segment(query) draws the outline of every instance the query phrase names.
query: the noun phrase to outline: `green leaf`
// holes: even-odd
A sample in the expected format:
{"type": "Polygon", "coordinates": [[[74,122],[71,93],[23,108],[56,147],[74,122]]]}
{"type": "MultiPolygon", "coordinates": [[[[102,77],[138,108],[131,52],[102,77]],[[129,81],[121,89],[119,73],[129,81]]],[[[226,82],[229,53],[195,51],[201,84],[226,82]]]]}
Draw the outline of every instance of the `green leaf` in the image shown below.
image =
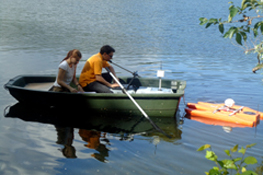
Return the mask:
{"type": "Polygon", "coordinates": [[[238,149],[238,145],[235,145],[231,150],[232,152],[236,152],[238,149]]]}
{"type": "Polygon", "coordinates": [[[216,154],[212,151],[206,151],[206,157],[208,160],[215,161],[217,160],[217,158],[216,154]]]}
{"type": "Polygon", "coordinates": [[[238,152],[243,154],[244,155],[246,151],[247,150],[242,147],[238,152]]]}
{"type": "Polygon", "coordinates": [[[254,144],[246,145],[246,148],[250,148],[256,145],[256,143],[252,143],[254,144]]]}
{"type": "Polygon", "coordinates": [[[261,26],[261,22],[257,22],[254,26],[254,30],[255,28],[256,30],[260,27],[258,26],[261,26]]]}
{"type": "Polygon", "coordinates": [[[233,159],[234,162],[237,162],[243,159],[240,157],[233,159]]]}
{"type": "Polygon", "coordinates": [[[244,160],[244,163],[249,164],[253,164],[257,163],[257,159],[251,156],[248,156],[250,157],[246,157],[244,160]]]}
{"type": "Polygon", "coordinates": [[[224,167],[228,169],[233,169],[237,170],[237,168],[233,161],[231,160],[224,160],[224,167]]]}
{"type": "Polygon", "coordinates": [[[229,30],[229,36],[227,36],[231,39],[236,32],[237,32],[237,28],[235,27],[231,27],[229,30]]]}
{"type": "Polygon", "coordinates": [[[207,23],[208,21],[208,19],[203,17],[201,18],[199,18],[200,24],[198,25],[203,25],[207,23]]]}
{"type": "Polygon", "coordinates": [[[231,7],[230,5],[229,11],[230,9],[230,13],[228,18],[228,22],[231,22],[233,17],[235,17],[239,10],[237,9],[239,8],[237,8],[232,5],[231,7]]]}
{"type": "Polygon", "coordinates": [[[248,6],[249,5],[245,4],[241,6],[241,10],[244,11],[248,6]]]}
{"type": "Polygon", "coordinates": [[[257,37],[258,33],[257,29],[253,28],[255,29],[253,29],[254,37],[257,37]]]}
{"type": "Polygon", "coordinates": [[[202,151],[206,149],[211,148],[211,145],[207,144],[206,144],[202,146],[196,151],[202,151]]]}
{"type": "Polygon", "coordinates": [[[251,170],[247,171],[246,171],[241,174],[242,175],[259,175],[253,171],[249,171],[251,170]]]}
{"type": "Polygon", "coordinates": [[[248,0],[243,0],[241,4],[242,11],[243,9],[244,11],[247,7],[247,3],[246,5],[247,1],[248,0]]]}
{"type": "Polygon", "coordinates": [[[235,17],[238,11],[238,8],[233,8],[235,7],[231,8],[230,13],[230,15],[232,18],[235,17]]]}
{"type": "Polygon", "coordinates": [[[224,162],[222,161],[218,161],[218,164],[222,167],[224,167],[224,162]]]}
{"type": "Polygon", "coordinates": [[[219,168],[216,166],[212,168],[215,170],[218,170],[219,172],[219,168]]]}
{"type": "MultiPolygon", "coordinates": [[[[234,9],[234,5],[231,5],[229,8],[230,11],[233,7],[234,9]]],[[[231,4],[233,4],[232,2],[231,4]]]]}
{"type": "Polygon", "coordinates": [[[223,23],[220,23],[219,26],[219,30],[223,35],[224,31],[224,27],[223,23]]]}
{"type": "Polygon", "coordinates": [[[213,23],[214,24],[218,23],[218,19],[214,18],[210,18],[212,19],[209,19],[209,23],[213,23]]]}
{"type": "Polygon", "coordinates": [[[247,0],[242,0],[241,5],[241,7],[244,6],[247,0]]]}
{"type": "MultiPolygon", "coordinates": [[[[253,6],[251,4],[247,4],[247,7],[246,8],[253,6]]],[[[248,9],[251,10],[253,8],[248,9]]]]}
{"type": "Polygon", "coordinates": [[[209,171],[209,175],[220,175],[220,172],[218,170],[212,169],[209,171]]]}
{"type": "Polygon", "coordinates": [[[230,34],[230,31],[227,31],[224,35],[223,37],[226,38],[228,38],[230,34]]]}
{"type": "Polygon", "coordinates": [[[242,45],[242,38],[240,33],[236,33],[236,42],[241,45],[242,45]]]}
{"type": "Polygon", "coordinates": [[[263,25],[261,25],[260,30],[261,30],[261,34],[263,34],[263,25]]]}
{"type": "Polygon", "coordinates": [[[213,23],[207,23],[206,27],[204,28],[207,28],[213,23]]]}
{"type": "Polygon", "coordinates": [[[247,41],[247,34],[244,32],[240,32],[240,33],[242,36],[244,41],[247,41]]]}
{"type": "Polygon", "coordinates": [[[229,150],[225,150],[224,152],[229,156],[231,155],[229,150]]]}

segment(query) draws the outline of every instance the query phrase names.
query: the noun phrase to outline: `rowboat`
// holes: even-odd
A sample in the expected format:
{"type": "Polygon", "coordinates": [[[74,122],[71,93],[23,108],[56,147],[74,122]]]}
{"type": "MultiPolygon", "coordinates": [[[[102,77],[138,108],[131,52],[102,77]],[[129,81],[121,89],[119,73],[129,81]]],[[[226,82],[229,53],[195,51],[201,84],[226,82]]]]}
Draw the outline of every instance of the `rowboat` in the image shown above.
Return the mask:
{"type": "Polygon", "coordinates": [[[242,106],[236,105],[231,106],[231,108],[226,107],[224,103],[222,104],[218,104],[202,102],[197,102],[199,103],[187,103],[187,108],[186,106],[185,110],[188,115],[187,119],[188,118],[195,120],[202,121],[204,121],[208,123],[213,123],[213,124],[217,122],[223,125],[224,124],[228,123],[232,125],[233,126],[238,126],[253,127],[257,126],[260,122],[261,119],[263,119],[263,113],[252,109],[251,108],[242,106]]]}
{"type": "MultiPolygon", "coordinates": [[[[96,93],[92,92],[80,93],[54,92],[47,91],[53,84],[56,78],[54,75],[19,75],[9,80],[4,86],[15,99],[22,103],[26,103],[32,105],[36,105],[34,104],[57,107],[56,106],[68,107],[74,104],[79,108],[85,108],[87,114],[96,113],[99,115],[105,115],[114,113],[123,114],[137,115],[142,113],[138,109],[124,93],[122,89],[112,89],[113,93],[96,93]]],[[[186,86],[186,82],[181,80],[174,80],[162,79],[160,88],[160,79],[156,78],[151,78],[119,77],[120,81],[127,89],[127,91],[133,98],[149,116],[174,117],[178,109],[181,98],[184,94],[184,90],[186,86]]]]}

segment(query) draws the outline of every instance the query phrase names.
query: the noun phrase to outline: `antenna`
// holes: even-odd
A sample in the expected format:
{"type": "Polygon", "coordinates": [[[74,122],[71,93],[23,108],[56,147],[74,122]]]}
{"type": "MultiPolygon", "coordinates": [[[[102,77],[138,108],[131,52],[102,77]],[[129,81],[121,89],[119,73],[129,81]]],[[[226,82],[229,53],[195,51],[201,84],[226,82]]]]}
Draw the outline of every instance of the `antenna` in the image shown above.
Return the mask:
{"type": "Polygon", "coordinates": [[[157,77],[159,77],[159,91],[162,91],[161,86],[162,81],[161,78],[164,77],[164,71],[162,69],[162,62],[161,60],[160,68],[161,69],[157,71],[157,77]]]}

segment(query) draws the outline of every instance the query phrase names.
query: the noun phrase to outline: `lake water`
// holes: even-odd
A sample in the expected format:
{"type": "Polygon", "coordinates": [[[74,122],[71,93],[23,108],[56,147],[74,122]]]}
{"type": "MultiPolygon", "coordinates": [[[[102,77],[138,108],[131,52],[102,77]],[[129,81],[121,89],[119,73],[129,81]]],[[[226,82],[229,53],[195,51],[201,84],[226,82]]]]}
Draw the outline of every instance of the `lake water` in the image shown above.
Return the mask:
{"type": "MultiPolygon", "coordinates": [[[[142,1],[104,0],[74,0],[41,1],[33,0],[2,0],[0,8],[0,77],[1,87],[10,79],[19,74],[56,74],[58,65],[70,49],[78,48],[84,56],[78,66],[77,75],[81,71],[86,59],[98,52],[101,46],[107,44],[113,46],[116,50],[113,61],[132,71],[138,71],[139,75],[145,77],[156,77],[156,73],[162,63],[162,68],[165,72],[165,78],[186,80],[185,98],[180,103],[180,110],[176,119],[153,119],[165,131],[172,135],[172,140],[151,129],[147,121],[127,121],[123,119],[105,118],[101,117],[80,126],[78,122],[74,120],[74,112],[80,109],[70,109],[70,105],[64,109],[73,116],[61,119],[57,111],[42,111],[29,106],[21,106],[4,88],[0,89],[0,109],[2,113],[0,117],[0,175],[15,174],[127,174],[181,174],[185,175],[202,174],[210,169],[215,164],[205,159],[205,152],[197,152],[198,147],[210,143],[221,160],[227,158],[223,151],[237,144],[243,146],[253,143],[258,145],[248,150],[247,156],[255,156],[259,163],[250,169],[262,166],[263,124],[259,124],[256,128],[232,128],[232,132],[227,132],[220,126],[209,125],[187,119],[178,123],[178,119],[184,115],[185,102],[207,101],[221,103],[227,98],[233,98],[237,104],[258,110],[263,112],[263,100],[262,95],[263,85],[261,72],[255,74],[251,71],[256,63],[256,55],[244,55],[241,49],[232,45],[230,41],[221,37],[216,26],[206,29],[199,25],[199,17],[227,17],[228,1],[208,0],[185,1],[181,0],[146,0],[142,1]]],[[[115,67],[118,76],[129,75],[129,73],[115,67]]]]}

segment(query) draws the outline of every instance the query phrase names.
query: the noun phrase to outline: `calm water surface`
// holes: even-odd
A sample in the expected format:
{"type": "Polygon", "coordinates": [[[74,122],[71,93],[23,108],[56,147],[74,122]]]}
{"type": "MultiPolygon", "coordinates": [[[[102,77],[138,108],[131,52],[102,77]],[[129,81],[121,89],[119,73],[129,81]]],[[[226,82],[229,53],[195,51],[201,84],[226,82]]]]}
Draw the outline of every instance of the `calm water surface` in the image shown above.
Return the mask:
{"type": "MultiPolygon", "coordinates": [[[[187,80],[187,86],[185,93],[185,102],[209,101],[221,103],[227,98],[233,98],[237,104],[250,107],[263,112],[263,101],[262,94],[263,86],[261,73],[253,74],[251,70],[256,64],[255,55],[244,55],[242,51],[220,36],[216,28],[205,29],[197,24],[199,17],[227,17],[228,1],[207,0],[187,1],[180,0],[126,1],[121,0],[111,1],[72,0],[44,1],[30,0],[26,1],[16,0],[9,1],[3,0],[0,7],[0,81],[2,87],[10,79],[19,74],[56,74],[58,64],[66,55],[68,51],[74,48],[81,50],[83,58],[78,67],[77,74],[81,71],[86,59],[98,52],[100,47],[105,44],[111,44],[116,50],[113,61],[132,71],[139,71],[139,75],[146,77],[156,77],[156,72],[162,63],[166,78],[187,80]]],[[[259,163],[251,168],[262,166],[263,124],[259,124],[257,128],[232,128],[232,132],[225,132],[221,126],[213,126],[186,119],[179,124],[178,119],[184,115],[184,100],[181,101],[177,119],[153,119],[164,131],[172,135],[171,140],[152,129],[147,121],[139,119],[129,119],[100,116],[89,116],[88,111],[66,107],[62,114],[59,111],[36,109],[31,106],[21,106],[3,87],[0,91],[0,109],[2,113],[0,117],[0,174],[121,174],[203,174],[211,168],[214,164],[205,159],[205,152],[196,152],[198,148],[204,144],[211,144],[221,160],[227,158],[223,152],[236,144],[244,146],[253,143],[258,144],[248,151],[248,155],[257,157],[259,163]],[[86,115],[86,122],[76,122],[76,116],[86,115]]],[[[116,67],[118,76],[130,74],[116,67]]]]}

